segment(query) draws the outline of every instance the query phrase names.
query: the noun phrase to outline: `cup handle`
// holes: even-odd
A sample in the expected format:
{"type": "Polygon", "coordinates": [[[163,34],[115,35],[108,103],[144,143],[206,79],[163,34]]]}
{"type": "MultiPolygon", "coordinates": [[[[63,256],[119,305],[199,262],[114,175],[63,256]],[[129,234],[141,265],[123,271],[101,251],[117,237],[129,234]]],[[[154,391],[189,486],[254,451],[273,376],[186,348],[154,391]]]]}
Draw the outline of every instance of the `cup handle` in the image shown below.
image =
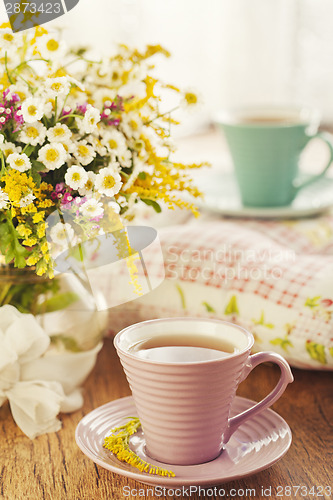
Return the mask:
{"type": "Polygon", "coordinates": [[[228,427],[224,435],[223,443],[226,444],[232,435],[237,429],[242,424],[248,419],[261,412],[272,405],[276,401],[280,398],[289,383],[293,382],[294,379],[289,365],[285,359],[277,353],[271,352],[261,352],[250,356],[247,365],[246,365],[242,375],[242,380],[244,380],[253,369],[258,365],[264,362],[272,362],[276,364],[280,367],[281,373],[280,378],[275,388],[261,401],[252,407],[237,415],[229,419],[228,427]]]}
{"type": "Polygon", "coordinates": [[[312,176],[308,179],[302,182],[295,180],[294,186],[297,191],[311,184],[320,178],[323,177],[326,172],[330,166],[333,160],[333,135],[327,132],[319,132],[312,136],[311,136],[310,140],[318,138],[325,142],[329,149],[330,154],[330,158],[327,164],[322,172],[318,174],[312,176]]]}

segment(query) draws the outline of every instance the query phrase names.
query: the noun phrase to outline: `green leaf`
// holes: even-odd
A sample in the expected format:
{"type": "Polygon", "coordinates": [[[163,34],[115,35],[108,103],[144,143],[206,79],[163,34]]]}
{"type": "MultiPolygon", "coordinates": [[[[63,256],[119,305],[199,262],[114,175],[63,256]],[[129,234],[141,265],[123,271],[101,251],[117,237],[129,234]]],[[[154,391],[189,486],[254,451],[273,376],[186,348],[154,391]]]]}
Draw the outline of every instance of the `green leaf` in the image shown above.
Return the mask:
{"type": "Polygon", "coordinates": [[[316,296],[312,298],[307,298],[307,299],[304,305],[307,307],[314,308],[319,306],[319,302],[318,302],[321,298],[321,296],[316,296]]]}
{"type": "Polygon", "coordinates": [[[139,179],[141,180],[145,180],[146,178],[146,173],[144,172],[140,172],[138,176],[139,179]]]}
{"type": "Polygon", "coordinates": [[[288,352],[288,347],[294,347],[291,341],[286,337],[284,338],[276,338],[270,341],[271,344],[274,345],[278,345],[287,352],[288,352]]]}
{"type": "Polygon", "coordinates": [[[31,160],[32,166],[35,170],[40,172],[41,171],[46,171],[46,166],[42,163],[36,160],[31,160]]]}
{"type": "Polygon", "coordinates": [[[260,318],[257,320],[253,318],[252,319],[254,325],[260,325],[265,326],[265,327],[270,329],[274,329],[274,325],[271,323],[265,323],[265,318],[264,311],[262,310],[260,318]]]}
{"type": "Polygon", "coordinates": [[[53,296],[42,303],[38,306],[37,310],[37,314],[52,312],[64,309],[73,303],[74,303],[79,299],[78,295],[73,292],[65,292],[53,296]]]}
{"type": "Polygon", "coordinates": [[[25,147],[23,151],[28,157],[29,157],[32,152],[34,151],[35,147],[36,146],[29,145],[25,147]]]}
{"type": "Polygon", "coordinates": [[[210,312],[215,313],[216,311],[213,307],[206,302],[202,302],[202,306],[203,304],[206,308],[207,312],[210,312]]]}
{"type": "Polygon", "coordinates": [[[230,300],[225,309],[224,312],[225,315],[235,314],[239,314],[239,312],[237,304],[237,300],[236,295],[233,295],[230,300]]]}
{"type": "Polygon", "coordinates": [[[152,206],[157,213],[161,213],[162,210],[160,206],[156,201],[149,199],[142,199],[141,197],[141,201],[145,203],[147,205],[152,206]]]}
{"type": "Polygon", "coordinates": [[[327,363],[324,345],[309,341],[306,341],[305,347],[311,358],[317,361],[322,364],[326,364],[327,363]]]}
{"type": "Polygon", "coordinates": [[[3,255],[5,255],[6,263],[14,262],[15,267],[20,268],[24,268],[26,265],[25,257],[26,257],[28,253],[25,247],[21,245],[18,239],[18,234],[13,224],[11,219],[2,217],[2,221],[0,224],[0,250],[3,255]]]}
{"type": "Polygon", "coordinates": [[[41,177],[39,173],[33,170],[31,170],[31,176],[34,182],[38,189],[40,187],[41,179],[41,177]]]}
{"type": "Polygon", "coordinates": [[[32,163],[32,167],[30,172],[34,182],[35,183],[37,187],[39,187],[41,182],[41,176],[39,172],[47,170],[44,164],[36,160],[32,160],[31,163],[32,163]]]}

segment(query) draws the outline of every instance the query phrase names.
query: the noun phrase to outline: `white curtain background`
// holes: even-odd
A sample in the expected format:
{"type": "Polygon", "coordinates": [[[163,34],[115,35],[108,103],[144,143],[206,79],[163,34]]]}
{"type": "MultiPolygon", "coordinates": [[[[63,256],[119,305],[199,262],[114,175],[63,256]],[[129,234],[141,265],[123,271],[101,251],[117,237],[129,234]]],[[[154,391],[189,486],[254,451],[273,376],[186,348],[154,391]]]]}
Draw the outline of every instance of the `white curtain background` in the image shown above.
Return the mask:
{"type": "MultiPolygon", "coordinates": [[[[333,0],[205,0],[89,0],[80,0],[79,4],[69,13],[45,27],[62,27],[68,43],[89,45],[105,55],[114,49],[116,41],[143,48],[146,43],[161,43],[172,53],[172,58],[158,61],[157,74],[164,80],[186,88],[190,87],[198,90],[205,104],[186,121],[182,131],[193,132],[207,125],[212,119],[215,112],[221,108],[241,105],[289,103],[315,105],[321,109],[325,121],[333,123],[333,29],[333,0]]],[[[1,19],[5,18],[4,7],[1,3],[1,19]]]]}

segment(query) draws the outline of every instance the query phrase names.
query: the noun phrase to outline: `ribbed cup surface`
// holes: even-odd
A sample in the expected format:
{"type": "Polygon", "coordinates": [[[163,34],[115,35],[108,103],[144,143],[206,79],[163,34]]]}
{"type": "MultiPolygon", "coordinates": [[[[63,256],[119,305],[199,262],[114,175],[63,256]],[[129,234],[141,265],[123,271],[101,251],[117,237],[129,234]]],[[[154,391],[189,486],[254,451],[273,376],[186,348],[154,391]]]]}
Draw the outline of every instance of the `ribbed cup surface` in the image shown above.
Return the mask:
{"type": "Polygon", "coordinates": [[[148,454],[155,459],[172,464],[196,464],[205,462],[216,458],[220,452],[223,444],[223,435],[228,425],[229,411],[245,364],[249,355],[249,350],[234,356],[207,362],[195,363],[171,364],[155,363],[135,357],[117,349],[122,364],[129,383],[144,432],[148,454]]]}

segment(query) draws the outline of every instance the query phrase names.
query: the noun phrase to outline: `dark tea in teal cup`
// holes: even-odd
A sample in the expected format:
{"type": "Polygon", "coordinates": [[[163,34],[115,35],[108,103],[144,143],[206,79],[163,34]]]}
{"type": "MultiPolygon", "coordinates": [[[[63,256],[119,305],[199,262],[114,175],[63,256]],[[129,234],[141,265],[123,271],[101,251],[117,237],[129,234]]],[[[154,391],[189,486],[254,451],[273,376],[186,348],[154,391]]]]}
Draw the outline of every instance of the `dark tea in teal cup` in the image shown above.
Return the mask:
{"type": "Polygon", "coordinates": [[[230,150],[243,205],[253,207],[272,207],[287,206],[292,202],[299,190],[312,183],[325,174],[333,159],[333,136],[325,132],[318,132],[319,120],[319,115],[317,111],[305,108],[273,107],[261,108],[226,111],[218,115],[216,121],[224,133],[230,150]],[[301,180],[299,169],[300,156],[307,145],[313,138],[320,138],[326,143],[329,149],[329,160],[320,174],[311,176],[305,180],[301,180]]]}

